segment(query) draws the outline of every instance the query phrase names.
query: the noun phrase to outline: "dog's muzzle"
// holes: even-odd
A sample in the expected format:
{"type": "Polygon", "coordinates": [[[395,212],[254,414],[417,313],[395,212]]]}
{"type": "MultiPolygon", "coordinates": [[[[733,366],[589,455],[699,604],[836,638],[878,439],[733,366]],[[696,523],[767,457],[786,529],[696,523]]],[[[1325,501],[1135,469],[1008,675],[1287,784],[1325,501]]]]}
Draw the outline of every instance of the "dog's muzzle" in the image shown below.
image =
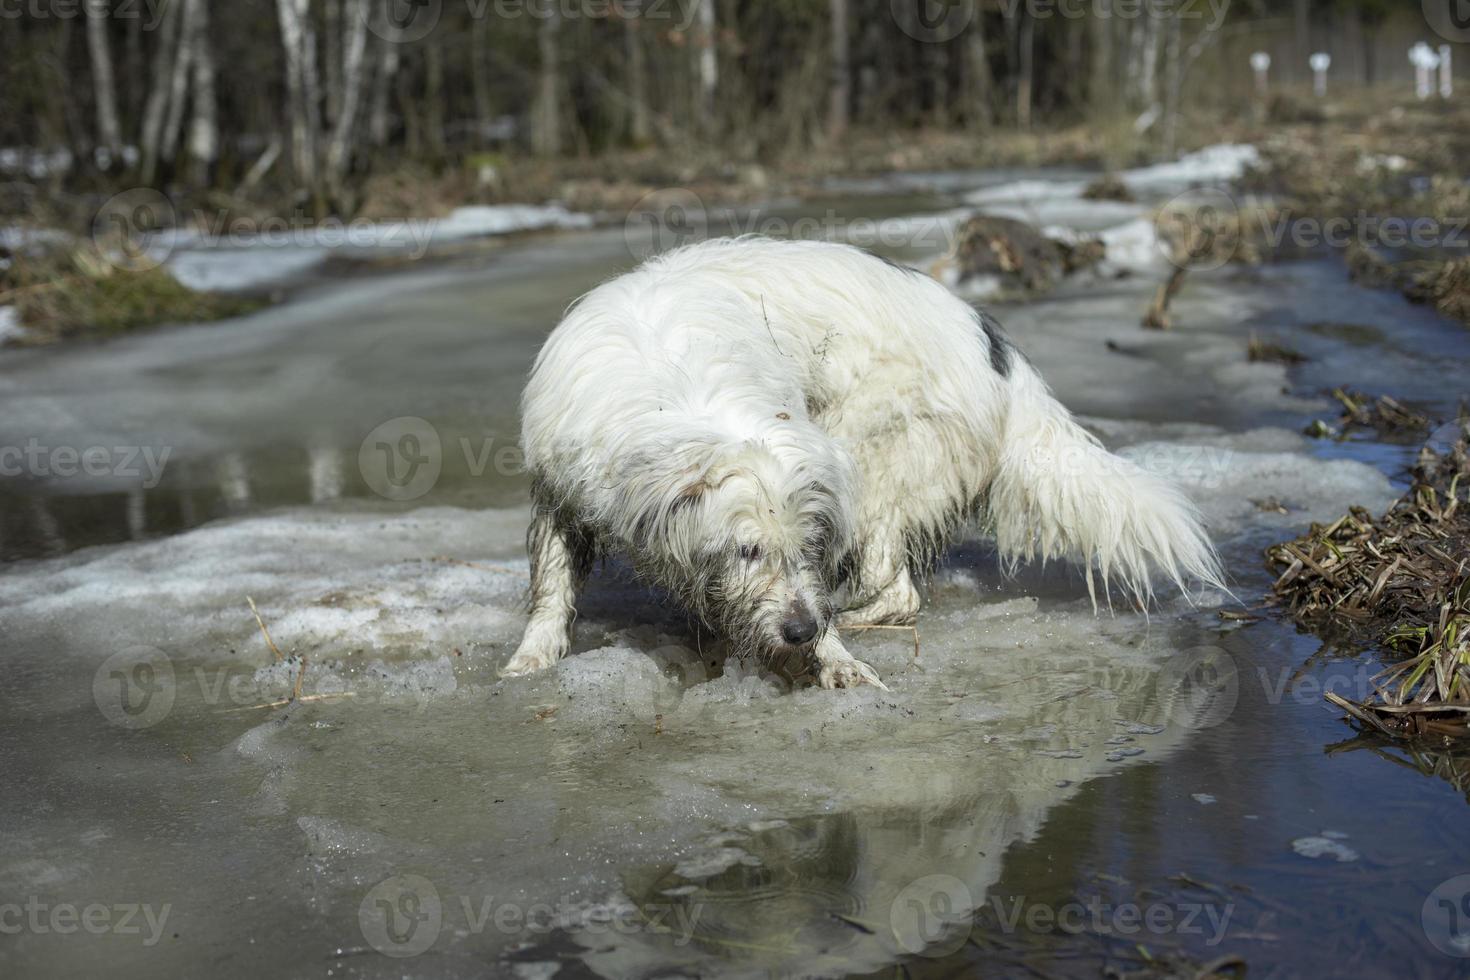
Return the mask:
{"type": "Polygon", "coordinates": [[[814,640],[819,630],[818,623],[814,615],[804,607],[791,610],[781,623],[780,630],[782,638],[785,642],[793,646],[806,646],[814,640]]]}

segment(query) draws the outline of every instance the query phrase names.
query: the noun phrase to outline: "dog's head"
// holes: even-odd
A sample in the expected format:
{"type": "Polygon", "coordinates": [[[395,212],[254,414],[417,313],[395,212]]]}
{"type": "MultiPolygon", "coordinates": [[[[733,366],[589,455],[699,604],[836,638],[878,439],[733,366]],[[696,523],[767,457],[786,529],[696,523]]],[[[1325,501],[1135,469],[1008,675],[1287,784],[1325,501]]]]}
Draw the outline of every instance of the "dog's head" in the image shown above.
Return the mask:
{"type": "Polygon", "coordinates": [[[840,562],[850,547],[852,465],[847,455],[827,442],[794,453],[756,443],[722,448],[682,471],[661,533],[651,539],[654,575],[677,593],[708,623],[730,637],[738,648],[766,654],[783,654],[810,649],[830,624],[833,613],[831,595],[840,562]]]}

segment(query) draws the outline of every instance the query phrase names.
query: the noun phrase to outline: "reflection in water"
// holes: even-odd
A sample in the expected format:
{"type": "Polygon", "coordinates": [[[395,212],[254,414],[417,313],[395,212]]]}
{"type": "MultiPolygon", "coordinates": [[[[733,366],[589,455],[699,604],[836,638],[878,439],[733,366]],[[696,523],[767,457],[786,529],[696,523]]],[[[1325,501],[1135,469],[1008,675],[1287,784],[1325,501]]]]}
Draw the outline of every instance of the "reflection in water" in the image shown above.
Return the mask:
{"type": "Polygon", "coordinates": [[[221,495],[227,508],[232,512],[238,513],[246,511],[252,503],[252,494],[248,470],[243,455],[239,453],[229,453],[220,459],[216,465],[216,473],[221,495]]]}
{"type": "MultiPolygon", "coordinates": [[[[975,704],[962,690],[987,690],[989,698],[1030,707],[1004,723],[942,728],[916,746],[909,731],[901,747],[877,731],[869,748],[846,744],[834,763],[861,767],[872,784],[840,812],[749,824],[707,838],[698,858],[624,875],[625,888],[645,919],[665,926],[621,933],[572,929],[590,965],[603,976],[651,976],[670,969],[690,975],[811,976],[866,972],[897,960],[950,958],[966,944],[975,916],[986,904],[1008,849],[1028,839],[1093,775],[1166,758],[1206,725],[1219,701],[1200,697],[1194,681],[1155,662],[1075,651],[1071,660],[1020,678],[955,676],[953,695],[916,710],[943,719],[959,704],[975,704]]],[[[768,761],[789,778],[793,759],[783,750],[768,761]]]]}
{"type": "Polygon", "coordinates": [[[127,492],[126,514],[129,537],[134,540],[142,540],[147,534],[144,490],[140,488],[135,488],[127,492]]]}
{"type": "MultiPolygon", "coordinates": [[[[54,554],[61,553],[68,549],[58,522],[53,514],[53,506],[50,498],[32,497],[30,511],[33,522],[35,539],[43,553],[54,554]]],[[[6,534],[5,539],[21,538],[21,534],[6,534]]]]}
{"type": "MultiPolygon", "coordinates": [[[[357,470],[357,446],[331,442],[330,436],[313,436],[311,443],[251,451],[236,451],[212,458],[171,460],[159,485],[80,493],[33,483],[0,481],[0,561],[53,556],[81,547],[165,536],[192,529],[212,520],[272,508],[351,501],[390,508],[394,505],[373,493],[357,470]]],[[[455,442],[444,460],[444,473],[426,496],[404,503],[401,509],[438,504],[481,507],[514,505],[525,497],[520,468],[490,463],[482,463],[480,448],[466,457],[455,442]]]]}
{"type": "Polygon", "coordinates": [[[309,449],[310,459],[310,502],[315,504],[337,500],[343,495],[344,479],[342,453],[335,447],[318,443],[309,449]]]}
{"type": "MultiPolygon", "coordinates": [[[[571,930],[599,976],[652,976],[666,970],[704,976],[895,975],[882,964],[898,960],[910,977],[1006,976],[1096,977],[1102,970],[1141,977],[1239,975],[1251,964],[1273,964],[1294,975],[1327,975],[1350,967],[1356,977],[1400,977],[1405,953],[1433,956],[1417,923],[1425,896],[1470,859],[1462,832],[1463,811],[1432,784],[1388,780],[1358,747],[1386,752],[1365,740],[1328,747],[1327,756],[1360,755],[1367,764],[1323,774],[1301,765],[1338,723],[1314,696],[1284,696],[1269,678],[1297,661],[1309,640],[1280,623],[1263,622],[1220,641],[1239,669],[1239,699],[1225,716],[1167,669],[1090,671],[1096,689],[1117,695],[1113,711],[1129,725],[1100,726],[1091,698],[1064,683],[1019,738],[1048,736],[1009,763],[977,772],[937,749],[932,768],[913,758],[902,805],[854,807],[839,813],[737,827],[708,839],[716,860],[650,868],[623,876],[627,890],[646,921],[668,924],[629,936],[571,930]],[[1104,778],[1070,782],[1050,767],[1079,752],[1095,765],[1094,748],[1077,735],[1091,728],[1102,747],[1147,746],[1146,755],[1098,767],[1104,778]],[[1289,842],[1325,833],[1363,852],[1352,864],[1304,857],[1289,842]],[[1392,858],[1412,839],[1445,855],[1411,870],[1392,858]],[[1396,807],[1364,806],[1364,781],[1400,794],[1396,807]],[[1344,937],[1333,945],[1317,942],[1324,933],[1344,937]],[[1381,832],[1385,819],[1396,827],[1390,841],[1381,832]]],[[[1464,792],[1466,760],[1404,749],[1397,763],[1446,778],[1464,792]]],[[[1004,697],[1004,686],[991,684],[988,697],[1004,697]]]]}
{"type": "Polygon", "coordinates": [[[1375,733],[1361,733],[1354,737],[1328,746],[1325,751],[1330,755],[1364,750],[1375,756],[1424,775],[1444,780],[1470,802],[1470,749],[1453,744],[1440,746],[1407,742],[1392,742],[1375,733]]]}

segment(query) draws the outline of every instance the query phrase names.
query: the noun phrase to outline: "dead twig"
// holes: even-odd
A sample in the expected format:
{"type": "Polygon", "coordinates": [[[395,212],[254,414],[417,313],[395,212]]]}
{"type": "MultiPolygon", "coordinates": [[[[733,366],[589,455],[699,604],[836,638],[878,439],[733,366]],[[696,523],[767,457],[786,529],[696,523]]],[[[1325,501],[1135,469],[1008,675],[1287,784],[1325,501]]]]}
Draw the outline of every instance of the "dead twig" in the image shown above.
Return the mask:
{"type": "Polygon", "coordinates": [[[1184,265],[1175,268],[1166,282],[1160,286],[1142,321],[1142,326],[1152,329],[1167,330],[1171,328],[1172,322],[1169,312],[1169,308],[1174,298],[1181,289],[1188,270],[1184,265]]]}
{"type": "Polygon", "coordinates": [[[268,647],[273,653],[277,662],[285,661],[286,657],[276,645],[260,615],[252,597],[246,596],[247,602],[249,606],[268,647]]]}
{"type": "Polygon", "coordinates": [[[355,692],[329,692],[318,694],[298,696],[234,709],[228,709],[228,713],[232,713],[275,708],[287,706],[293,703],[304,703],[328,700],[338,698],[350,698],[356,696],[355,692]]]}
{"type": "MultiPolygon", "coordinates": [[[[273,652],[277,663],[285,662],[288,658],[281,651],[272,638],[264,622],[252,597],[246,596],[247,602],[269,649],[273,652]]],[[[287,704],[306,700],[303,696],[304,677],[308,666],[307,656],[302,654],[298,656],[299,666],[292,688],[292,697],[279,704],[287,704]]],[[[277,705],[263,705],[258,707],[265,707],[277,705]]]]}

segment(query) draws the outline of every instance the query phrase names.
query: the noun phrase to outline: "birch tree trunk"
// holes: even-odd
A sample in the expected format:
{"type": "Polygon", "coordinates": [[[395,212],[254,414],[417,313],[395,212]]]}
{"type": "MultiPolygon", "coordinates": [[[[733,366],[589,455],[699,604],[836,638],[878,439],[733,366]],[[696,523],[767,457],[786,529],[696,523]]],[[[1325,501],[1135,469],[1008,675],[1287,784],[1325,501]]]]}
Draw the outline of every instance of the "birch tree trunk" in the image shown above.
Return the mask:
{"type": "Polygon", "coordinates": [[[849,124],[849,109],[852,90],[848,0],[830,0],[831,60],[831,76],[827,128],[828,139],[835,142],[843,137],[849,124]]]}
{"type": "Polygon", "coordinates": [[[209,19],[208,0],[190,0],[198,5],[194,18],[191,42],[193,73],[192,114],[187,145],[187,155],[191,164],[193,182],[196,186],[205,187],[211,183],[214,166],[218,159],[219,147],[219,134],[215,63],[209,35],[209,19]]]}
{"type": "Polygon", "coordinates": [[[346,0],[345,33],[341,47],[344,60],[339,70],[341,90],[340,101],[327,155],[327,172],[328,190],[334,199],[341,200],[346,175],[350,165],[355,125],[366,77],[364,68],[367,45],[367,0],[346,0]]]}
{"type": "Polygon", "coordinates": [[[539,61],[539,70],[536,97],[532,115],[532,146],[535,153],[542,156],[557,155],[561,149],[561,138],[559,112],[559,94],[561,86],[559,52],[560,13],[556,3],[547,3],[543,6],[537,34],[539,61]]]}
{"type": "Polygon", "coordinates": [[[308,26],[309,0],[278,0],[277,9],[285,57],[286,75],[292,142],[292,158],[295,172],[304,189],[314,197],[319,197],[320,185],[318,163],[319,110],[313,104],[317,94],[315,76],[314,36],[308,26]]]}
{"type": "Polygon", "coordinates": [[[195,27],[200,16],[204,0],[174,0],[183,6],[177,53],[174,60],[168,100],[168,108],[160,147],[162,159],[170,163],[175,160],[180,141],[189,90],[189,82],[193,64],[195,27]]]}
{"type": "Polygon", "coordinates": [[[1139,88],[1138,95],[1141,108],[1148,110],[1157,104],[1157,77],[1159,46],[1161,27],[1159,15],[1153,14],[1142,18],[1144,22],[1144,29],[1142,33],[1142,57],[1139,70],[1139,88]]]}
{"type": "Polygon", "coordinates": [[[717,36],[717,14],[715,0],[697,0],[699,30],[697,43],[699,97],[697,103],[706,132],[712,134],[716,129],[716,97],[718,82],[717,36]]]}
{"type": "Polygon", "coordinates": [[[1145,29],[1137,19],[1127,22],[1127,53],[1123,75],[1125,104],[1131,109],[1137,109],[1142,85],[1141,78],[1145,29]]]}
{"type": "Polygon", "coordinates": [[[155,52],[149,94],[145,107],[140,136],[140,175],[143,185],[153,184],[157,176],[157,167],[161,153],[160,148],[173,72],[173,64],[177,53],[179,28],[182,17],[182,5],[176,1],[166,7],[162,16],[161,32],[155,52]]]}
{"type": "Polygon", "coordinates": [[[112,59],[107,35],[109,11],[107,0],[86,0],[87,38],[93,79],[97,116],[97,146],[106,152],[107,162],[104,169],[111,170],[122,163],[122,139],[117,104],[117,91],[112,59]]]}

